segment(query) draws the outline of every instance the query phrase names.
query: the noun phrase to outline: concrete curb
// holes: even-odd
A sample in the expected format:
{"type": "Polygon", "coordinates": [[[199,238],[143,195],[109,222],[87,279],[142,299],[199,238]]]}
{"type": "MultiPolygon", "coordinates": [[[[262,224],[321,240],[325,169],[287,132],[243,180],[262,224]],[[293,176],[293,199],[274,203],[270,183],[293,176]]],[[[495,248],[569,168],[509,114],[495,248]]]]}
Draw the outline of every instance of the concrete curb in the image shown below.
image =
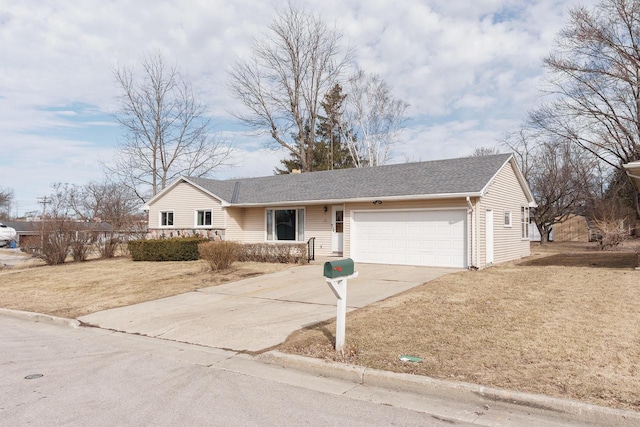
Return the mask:
{"type": "Polygon", "coordinates": [[[0,308],[0,316],[10,317],[25,320],[44,323],[61,326],[76,328],[80,326],[79,320],[57,317],[39,313],[15,310],[0,308]]]}
{"type": "Polygon", "coordinates": [[[528,412],[547,413],[552,412],[554,416],[569,421],[576,421],[604,426],[629,427],[640,425],[640,412],[616,409],[589,404],[573,400],[563,399],[542,395],[492,388],[474,384],[441,380],[428,377],[377,370],[318,359],[282,353],[275,350],[255,356],[255,359],[261,362],[299,370],[317,375],[342,379],[359,384],[455,400],[479,405],[494,402],[520,406],[528,412]]]}

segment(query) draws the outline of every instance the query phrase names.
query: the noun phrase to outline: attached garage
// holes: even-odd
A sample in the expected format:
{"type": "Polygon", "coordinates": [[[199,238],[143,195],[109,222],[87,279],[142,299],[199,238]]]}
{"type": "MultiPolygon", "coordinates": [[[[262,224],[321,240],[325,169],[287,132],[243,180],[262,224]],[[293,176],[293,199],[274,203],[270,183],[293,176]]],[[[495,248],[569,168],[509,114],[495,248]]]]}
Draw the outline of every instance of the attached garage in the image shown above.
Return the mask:
{"type": "Polygon", "coordinates": [[[467,209],[453,209],[451,210],[396,210],[374,211],[352,211],[351,233],[352,257],[356,262],[465,268],[468,266],[467,255],[467,209]]]}

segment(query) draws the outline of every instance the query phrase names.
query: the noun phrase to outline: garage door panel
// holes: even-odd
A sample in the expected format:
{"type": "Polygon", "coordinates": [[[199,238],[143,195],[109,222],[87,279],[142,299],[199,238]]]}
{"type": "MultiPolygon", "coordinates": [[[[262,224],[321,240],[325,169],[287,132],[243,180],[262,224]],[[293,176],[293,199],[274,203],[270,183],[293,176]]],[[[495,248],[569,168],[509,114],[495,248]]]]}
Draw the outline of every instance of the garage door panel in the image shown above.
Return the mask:
{"type": "Polygon", "coordinates": [[[351,238],[352,256],[357,262],[456,267],[466,267],[466,210],[450,210],[434,211],[424,210],[422,211],[402,211],[354,212],[351,238]]]}

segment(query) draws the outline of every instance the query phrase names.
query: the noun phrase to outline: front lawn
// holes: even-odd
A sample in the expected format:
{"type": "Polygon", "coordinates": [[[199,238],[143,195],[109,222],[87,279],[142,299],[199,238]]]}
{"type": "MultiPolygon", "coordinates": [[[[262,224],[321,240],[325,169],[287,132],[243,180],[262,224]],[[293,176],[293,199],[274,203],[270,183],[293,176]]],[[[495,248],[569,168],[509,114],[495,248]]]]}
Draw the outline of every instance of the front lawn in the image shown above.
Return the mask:
{"type": "Polygon", "coordinates": [[[373,368],[416,374],[579,400],[618,408],[640,410],[640,271],[635,270],[635,254],[627,252],[599,252],[591,245],[568,245],[550,244],[542,249],[536,243],[532,247],[533,256],[525,260],[492,267],[481,271],[467,271],[448,275],[394,297],[348,314],[345,353],[339,356],[332,348],[335,322],[326,322],[294,333],[279,349],[286,352],[344,361],[373,368]],[[401,362],[400,354],[422,357],[423,363],[401,362]]]}
{"type": "Polygon", "coordinates": [[[236,262],[229,271],[213,273],[204,261],[175,262],[134,262],[128,258],[105,259],[78,263],[70,263],[54,266],[42,266],[29,268],[0,270],[0,308],[5,308],[43,313],[61,317],[74,318],[102,310],[158,299],[266,273],[274,272],[290,267],[290,265],[248,262],[236,262]]]}

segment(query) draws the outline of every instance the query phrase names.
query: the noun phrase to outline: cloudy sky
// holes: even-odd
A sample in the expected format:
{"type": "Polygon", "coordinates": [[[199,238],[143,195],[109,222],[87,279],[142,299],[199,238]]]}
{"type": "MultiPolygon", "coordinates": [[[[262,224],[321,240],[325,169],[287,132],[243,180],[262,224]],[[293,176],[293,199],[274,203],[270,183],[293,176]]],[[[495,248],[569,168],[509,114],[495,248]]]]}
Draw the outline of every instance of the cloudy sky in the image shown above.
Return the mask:
{"type": "MultiPolygon", "coordinates": [[[[254,0],[109,0],[57,0],[53,2],[0,0],[0,187],[14,189],[16,200],[12,214],[40,209],[36,199],[49,193],[53,182],[83,183],[104,178],[100,163],[110,161],[121,132],[109,113],[116,110],[113,69],[120,65],[135,65],[141,55],[159,49],[170,63],[177,63],[209,107],[217,131],[235,142],[237,167],[217,172],[216,179],[269,175],[285,153],[265,149],[265,139],[248,134],[227,112],[238,107],[225,88],[228,67],[234,58],[248,54],[253,39],[263,34],[274,13],[274,3],[254,0]]],[[[566,22],[568,9],[578,4],[577,0],[349,0],[293,1],[295,5],[317,13],[342,28],[347,42],[356,50],[355,63],[367,71],[379,73],[392,87],[395,95],[410,103],[402,142],[393,148],[393,162],[430,160],[468,155],[479,146],[493,146],[504,133],[516,129],[528,110],[538,102],[540,83],[545,77],[540,60],[552,49],[554,37],[566,22]]]]}

